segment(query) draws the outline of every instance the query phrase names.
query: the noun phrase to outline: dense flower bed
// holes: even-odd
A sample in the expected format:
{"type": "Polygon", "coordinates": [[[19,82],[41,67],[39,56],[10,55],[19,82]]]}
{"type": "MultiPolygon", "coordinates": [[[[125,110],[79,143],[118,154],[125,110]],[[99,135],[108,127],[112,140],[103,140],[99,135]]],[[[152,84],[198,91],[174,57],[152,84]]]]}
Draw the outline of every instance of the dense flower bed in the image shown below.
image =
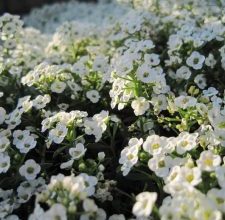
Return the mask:
{"type": "Polygon", "coordinates": [[[225,26],[224,1],[168,0],[122,0],[118,2],[105,1],[94,4],[71,2],[53,5],[34,10],[28,15],[22,18],[5,13],[0,19],[0,219],[13,220],[22,219],[37,220],[72,219],[91,220],[159,219],[166,220],[225,220],[225,83],[224,79],[225,65],[225,26]]]}

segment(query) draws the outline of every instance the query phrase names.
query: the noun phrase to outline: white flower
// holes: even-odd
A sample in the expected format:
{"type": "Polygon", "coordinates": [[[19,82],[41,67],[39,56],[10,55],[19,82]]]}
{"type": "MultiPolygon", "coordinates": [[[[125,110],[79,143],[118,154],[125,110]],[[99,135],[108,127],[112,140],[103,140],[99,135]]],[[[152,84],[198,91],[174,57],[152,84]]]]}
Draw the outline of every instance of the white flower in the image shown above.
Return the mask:
{"type": "Polygon", "coordinates": [[[175,50],[181,47],[182,43],[182,40],[180,36],[178,35],[173,34],[169,36],[169,39],[167,43],[170,49],[171,50],[175,50]]]}
{"type": "Polygon", "coordinates": [[[160,95],[153,96],[150,102],[154,107],[154,111],[157,112],[161,112],[162,110],[166,110],[167,108],[167,99],[165,95],[164,94],[160,94],[160,95]]]}
{"type": "Polygon", "coordinates": [[[191,74],[191,73],[190,69],[186,66],[181,66],[176,72],[177,79],[178,78],[188,80],[190,78],[191,74]]]}
{"type": "Polygon", "coordinates": [[[65,111],[69,108],[69,104],[63,103],[59,104],[58,103],[58,107],[61,109],[59,110],[65,111]]]}
{"type": "Polygon", "coordinates": [[[93,64],[92,69],[95,71],[99,71],[105,73],[107,71],[108,67],[108,58],[100,55],[98,56],[96,56],[94,61],[93,64]]]}
{"type": "Polygon", "coordinates": [[[142,65],[138,67],[137,71],[136,75],[137,73],[137,77],[141,82],[148,83],[154,83],[156,81],[157,75],[158,75],[156,70],[155,68],[151,68],[145,63],[143,64],[142,65]]]}
{"type": "Polygon", "coordinates": [[[193,186],[196,186],[197,185],[202,181],[201,176],[201,171],[198,167],[190,168],[186,167],[182,167],[180,171],[181,171],[181,179],[182,177],[184,181],[186,181],[193,186]]]}
{"type": "Polygon", "coordinates": [[[18,142],[23,141],[24,141],[26,137],[30,135],[30,131],[28,130],[15,130],[13,133],[13,139],[14,137],[13,142],[13,143],[15,146],[18,142]]]}
{"type": "Polygon", "coordinates": [[[41,122],[42,126],[42,128],[41,132],[44,132],[51,127],[51,118],[48,117],[46,118],[41,122]]]}
{"type": "Polygon", "coordinates": [[[0,153],[4,152],[10,144],[10,142],[8,138],[3,136],[4,137],[0,137],[0,153]]]}
{"type": "Polygon", "coordinates": [[[212,87],[210,87],[206,90],[203,90],[204,97],[205,96],[210,96],[208,97],[213,96],[214,96],[218,94],[219,92],[216,88],[212,87]]]}
{"type": "Polygon", "coordinates": [[[213,154],[211,151],[207,150],[209,151],[204,151],[200,154],[200,158],[196,161],[199,168],[204,171],[211,171],[215,170],[215,168],[219,166],[221,162],[221,157],[219,155],[213,154]]]}
{"type": "Polygon", "coordinates": [[[193,133],[191,134],[187,132],[181,132],[177,138],[177,141],[176,150],[178,154],[183,154],[187,151],[189,151],[196,147],[197,143],[196,141],[198,136],[198,133],[193,133]]]}
{"type": "Polygon", "coordinates": [[[98,209],[96,215],[96,220],[106,220],[106,213],[103,209],[99,208],[98,209]]]}
{"type": "Polygon", "coordinates": [[[7,220],[19,220],[19,217],[16,215],[9,215],[4,219],[7,220]]]}
{"type": "Polygon", "coordinates": [[[64,124],[58,123],[56,127],[57,128],[55,128],[51,130],[50,129],[49,135],[49,139],[53,141],[53,142],[58,144],[62,142],[67,134],[68,129],[67,128],[64,124]]]}
{"type": "Polygon", "coordinates": [[[100,97],[99,92],[96,90],[91,90],[87,92],[86,95],[89,100],[93,103],[97,103],[99,101],[100,97]]]}
{"type": "Polygon", "coordinates": [[[82,143],[78,143],[75,148],[70,148],[69,151],[70,156],[71,154],[72,159],[77,160],[82,157],[85,153],[87,149],[85,149],[84,145],[82,143]]]}
{"type": "Polygon", "coordinates": [[[214,203],[217,208],[218,209],[223,212],[225,211],[225,193],[224,189],[221,189],[214,188],[210,189],[207,193],[207,197],[211,199],[210,200],[214,202],[214,203]]]}
{"type": "Polygon", "coordinates": [[[193,107],[196,106],[197,102],[196,98],[189,96],[185,96],[181,95],[181,96],[175,98],[174,101],[175,106],[179,108],[186,109],[189,107],[193,107]]]}
{"type": "Polygon", "coordinates": [[[28,185],[25,187],[24,188],[23,183],[21,184],[20,185],[17,189],[17,194],[19,203],[25,203],[30,199],[32,195],[32,191],[34,190],[32,186],[27,182],[24,182],[28,185]]]}
{"type": "Polygon", "coordinates": [[[95,142],[97,142],[101,139],[103,131],[102,133],[102,130],[100,126],[99,127],[95,120],[89,119],[85,119],[84,123],[85,129],[85,134],[90,135],[94,135],[95,137],[95,142]]]}
{"type": "Polygon", "coordinates": [[[135,17],[135,14],[133,13],[128,13],[130,14],[126,15],[124,19],[122,19],[121,23],[121,27],[124,32],[128,32],[129,34],[133,34],[141,29],[142,18],[141,20],[139,16],[135,17]]]}
{"type": "Polygon", "coordinates": [[[204,75],[205,74],[199,74],[195,77],[194,81],[200,89],[204,89],[207,85],[206,83],[206,79],[204,75]]]}
{"type": "Polygon", "coordinates": [[[76,94],[77,92],[82,90],[82,88],[76,83],[72,81],[67,81],[67,83],[71,90],[76,94]]]}
{"type": "Polygon", "coordinates": [[[171,138],[167,138],[167,145],[164,147],[163,151],[166,153],[171,153],[175,150],[177,138],[173,137],[169,137],[171,138]]]}
{"type": "Polygon", "coordinates": [[[40,95],[39,95],[32,101],[33,105],[36,109],[41,109],[45,107],[47,103],[48,103],[52,100],[51,99],[50,95],[46,94],[44,96],[40,95]]]}
{"type": "Polygon", "coordinates": [[[214,59],[214,55],[210,53],[206,59],[205,60],[205,64],[210,67],[213,68],[215,67],[213,66],[215,66],[217,62],[215,58],[214,59]]]}
{"type": "Polygon", "coordinates": [[[117,61],[114,65],[114,69],[117,74],[121,76],[125,76],[128,73],[133,69],[133,63],[131,59],[130,58],[130,57],[124,55],[119,57],[121,58],[118,60],[117,61]]]}
{"type": "Polygon", "coordinates": [[[215,172],[218,182],[221,188],[225,188],[225,166],[218,166],[217,168],[216,166],[215,172]]]}
{"type": "Polygon", "coordinates": [[[152,211],[154,204],[156,201],[157,197],[157,193],[153,192],[142,192],[136,196],[136,202],[133,207],[132,212],[136,217],[149,217],[152,211]]]}
{"type": "Polygon", "coordinates": [[[143,139],[141,137],[140,139],[136,138],[131,138],[128,143],[128,146],[131,147],[138,147],[139,148],[142,144],[143,143],[143,139]]]}
{"type": "Polygon", "coordinates": [[[72,72],[77,74],[81,76],[86,75],[88,72],[88,70],[86,66],[80,61],[79,63],[79,61],[73,65],[71,70],[72,72]]]}
{"type": "Polygon", "coordinates": [[[22,68],[18,66],[12,66],[9,71],[9,73],[13,75],[14,76],[20,77],[22,70],[22,68]]]}
{"type": "Polygon", "coordinates": [[[86,187],[84,191],[86,192],[88,196],[92,196],[95,192],[95,187],[98,182],[97,178],[94,176],[90,176],[85,173],[82,173],[78,176],[82,177],[85,182],[86,187]]]}
{"type": "Polygon", "coordinates": [[[41,207],[39,203],[35,203],[35,206],[33,212],[29,217],[28,220],[38,220],[40,217],[43,218],[45,213],[43,209],[41,207]]]}
{"type": "Polygon", "coordinates": [[[0,153],[0,174],[2,173],[6,173],[10,167],[10,158],[8,154],[4,152],[5,153],[0,153]]]}
{"type": "Polygon", "coordinates": [[[73,163],[74,163],[74,159],[72,159],[68,161],[60,164],[60,168],[62,169],[66,169],[72,167],[73,163]]]}
{"type": "Polygon", "coordinates": [[[150,66],[155,66],[159,65],[160,61],[159,56],[158,54],[151,53],[153,54],[145,54],[144,57],[145,62],[150,66]]]}
{"type": "Polygon", "coordinates": [[[98,159],[99,161],[103,161],[105,157],[105,153],[103,152],[99,152],[98,155],[98,159]]]}
{"type": "Polygon", "coordinates": [[[143,40],[138,42],[138,49],[145,52],[147,50],[151,50],[149,49],[155,48],[155,46],[152,40],[148,39],[149,40],[143,40]]]}
{"type": "Polygon", "coordinates": [[[176,182],[180,182],[181,178],[181,167],[177,165],[174,165],[171,169],[168,176],[166,177],[165,181],[167,184],[170,183],[176,182]]]}
{"type": "Polygon", "coordinates": [[[143,97],[139,97],[135,100],[133,100],[131,105],[134,110],[135,115],[137,116],[142,115],[149,109],[150,105],[148,101],[143,97]]]}
{"type": "Polygon", "coordinates": [[[221,56],[224,57],[225,55],[225,45],[223,45],[219,50],[221,56]]]}
{"type": "Polygon", "coordinates": [[[39,172],[41,171],[41,169],[40,165],[36,163],[33,159],[30,159],[26,161],[25,164],[20,167],[19,170],[20,175],[25,177],[28,180],[34,180],[39,172]]]}
{"type": "Polygon", "coordinates": [[[56,81],[52,83],[51,86],[51,91],[57,93],[61,93],[65,90],[66,86],[66,83],[60,81],[56,81]]]}
{"type": "Polygon", "coordinates": [[[155,135],[148,136],[146,140],[143,144],[143,149],[147,152],[152,155],[156,155],[161,153],[164,147],[165,148],[167,144],[167,141],[165,137],[161,137],[157,135],[153,134],[155,135]]]}
{"type": "Polygon", "coordinates": [[[22,108],[24,112],[28,112],[32,107],[33,106],[33,102],[28,100],[25,100],[22,104],[22,108]]]}
{"type": "MultiPolygon", "coordinates": [[[[215,210],[214,206],[210,205],[205,206],[205,204],[201,204],[203,205],[196,210],[195,211],[193,216],[195,219],[208,220],[220,220],[224,219],[222,217],[222,213],[217,210],[215,210]]],[[[207,203],[206,201],[205,203],[207,203]]]]}
{"type": "Polygon", "coordinates": [[[169,172],[169,163],[168,163],[169,161],[166,156],[162,155],[154,155],[148,162],[148,166],[150,170],[154,171],[157,176],[162,177],[162,178],[167,176],[169,172]]]}
{"type": "Polygon", "coordinates": [[[108,120],[109,112],[104,110],[102,110],[99,114],[95,114],[93,117],[93,121],[94,119],[97,123],[102,129],[103,130],[105,130],[107,128],[106,124],[108,120]]]}
{"type": "Polygon", "coordinates": [[[120,164],[122,164],[121,171],[122,171],[124,176],[126,176],[129,172],[132,167],[137,163],[138,159],[139,146],[136,145],[131,147],[130,146],[126,147],[121,151],[121,155],[119,161],[120,164]]]}
{"type": "Polygon", "coordinates": [[[208,112],[208,108],[205,104],[201,103],[197,103],[196,106],[197,111],[203,116],[207,116],[208,112]]]}
{"type": "Polygon", "coordinates": [[[96,212],[98,208],[95,203],[94,200],[90,199],[86,198],[88,199],[86,199],[83,201],[83,205],[84,211],[89,212],[96,212]]]}
{"type": "Polygon", "coordinates": [[[21,153],[27,153],[36,146],[37,142],[35,139],[34,135],[30,135],[30,131],[28,130],[15,130],[13,133],[13,138],[14,136],[13,143],[15,146],[16,144],[16,148],[20,150],[21,153]]]}
{"type": "Polygon", "coordinates": [[[37,142],[33,136],[26,136],[22,141],[18,141],[16,144],[16,146],[22,154],[23,153],[27,153],[36,146],[37,142]]]}
{"type": "Polygon", "coordinates": [[[222,57],[221,61],[221,65],[224,70],[225,70],[225,57],[222,57]]]}
{"type": "Polygon", "coordinates": [[[204,60],[205,62],[205,57],[198,52],[196,51],[194,51],[190,56],[186,61],[187,65],[197,70],[201,69],[203,66],[204,60]]]}
{"type": "Polygon", "coordinates": [[[215,95],[211,97],[211,102],[212,100],[213,107],[220,107],[223,101],[220,97],[218,97],[215,95]]]}
{"type": "Polygon", "coordinates": [[[97,142],[101,139],[102,135],[107,128],[107,124],[106,124],[109,118],[108,115],[108,111],[106,111],[102,110],[99,114],[95,114],[92,118],[88,118],[84,120],[85,133],[88,135],[94,135],[95,137],[95,142],[97,142]]]}
{"type": "Polygon", "coordinates": [[[115,115],[111,115],[110,118],[110,120],[116,123],[120,123],[121,122],[120,118],[119,118],[115,115]]]}
{"type": "Polygon", "coordinates": [[[44,214],[43,219],[50,220],[56,219],[63,220],[67,220],[66,208],[61,204],[57,203],[53,204],[49,210],[44,214]]]}

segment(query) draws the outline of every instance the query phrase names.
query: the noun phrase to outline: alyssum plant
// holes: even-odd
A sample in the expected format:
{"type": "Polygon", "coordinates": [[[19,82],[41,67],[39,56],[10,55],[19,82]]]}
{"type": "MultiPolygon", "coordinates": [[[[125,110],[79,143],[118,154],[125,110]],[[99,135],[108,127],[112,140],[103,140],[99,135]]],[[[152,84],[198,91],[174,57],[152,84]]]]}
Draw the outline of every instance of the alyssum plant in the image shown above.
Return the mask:
{"type": "Polygon", "coordinates": [[[225,15],[223,9],[225,5],[223,1],[167,0],[120,0],[120,4],[112,1],[101,1],[96,4],[80,3],[73,1],[35,9],[28,15],[22,18],[8,14],[0,16],[0,219],[9,220],[27,219],[32,220],[42,219],[47,220],[89,220],[149,220],[225,220],[225,84],[224,80],[225,64],[225,15]]]}

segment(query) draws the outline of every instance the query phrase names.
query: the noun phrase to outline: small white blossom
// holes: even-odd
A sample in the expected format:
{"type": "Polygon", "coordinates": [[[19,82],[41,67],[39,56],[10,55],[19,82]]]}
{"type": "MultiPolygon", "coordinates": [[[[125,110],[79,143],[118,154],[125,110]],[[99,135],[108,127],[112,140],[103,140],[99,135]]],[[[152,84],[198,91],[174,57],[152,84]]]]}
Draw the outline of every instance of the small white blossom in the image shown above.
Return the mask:
{"type": "Polygon", "coordinates": [[[200,89],[204,89],[207,85],[206,83],[206,79],[204,75],[205,74],[199,74],[195,77],[194,81],[200,89]]]}
{"type": "Polygon", "coordinates": [[[98,155],[98,159],[99,161],[103,161],[105,157],[105,153],[103,152],[99,152],[98,155]]]}
{"type": "Polygon", "coordinates": [[[75,148],[70,148],[69,151],[70,156],[71,154],[72,159],[77,160],[82,157],[85,153],[87,149],[85,149],[84,145],[82,143],[78,143],[75,148]]]}
{"type": "Polygon", "coordinates": [[[176,74],[177,78],[182,79],[188,80],[190,78],[191,74],[191,73],[190,69],[186,66],[183,66],[179,68],[176,72],[176,74]]]}
{"type": "Polygon", "coordinates": [[[55,128],[51,130],[50,129],[49,135],[49,139],[55,143],[59,144],[60,143],[62,142],[67,134],[68,129],[64,124],[58,123],[56,127],[57,128],[55,128]]]}
{"type": "Polygon", "coordinates": [[[97,103],[99,101],[100,97],[99,92],[96,90],[91,90],[87,92],[86,95],[89,100],[93,103],[97,103]]]}
{"type": "Polygon", "coordinates": [[[135,115],[137,116],[142,115],[149,109],[150,105],[148,101],[143,97],[139,97],[135,100],[133,100],[131,105],[134,110],[135,115]]]}
{"type": "Polygon", "coordinates": [[[40,95],[35,98],[32,102],[34,107],[37,109],[41,109],[45,107],[47,103],[48,104],[51,100],[51,99],[50,95],[47,95],[47,94],[43,96],[40,95]]]}
{"type": "Polygon", "coordinates": [[[41,170],[41,169],[40,165],[36,163],[33,159],[30,159],[26,161],[25,164],[20,167],[19,170],[20,175],[25,177],[28,180],[34,180],[41,170]]]}
{"type": "Polygon", "coordinates": [[[210,151],[204,151],[200,154],[200,158],[196,161],[199,168],[204,171],[211,171],[215,170],[215,168],[219,166],[221,162],[221,157],[218,155],[214,154],[210,151]]]}
{"type": "Polygon", "coordinates": [[[215,58],[214,59],[214,55],[210,53],[208,56],[207,58],[206,56],[205,63],[206,65],[212,68],[214,68],[214,66],[215,66],[217,62],[215,58]]]}
{"type": "Polygon", "coordinates": [[[10,167],[10,158],[8,154],[4,152],[5,153],[0,153],[0,173],[6,173],[10,167]]]}
{"type": "Polygon", "coordinates": [[[196,98],[189,96],[185,96],[181,95],[181,96],[175,98],[174,101],[175,106],[179,108],[186,109],[190,107],[194,107],[197,103],[197,102],[196,98]]]}
{"type": "Polygon", "coordinates": [[[216,166],[215,172],[218,182],[220,186],[220,187],[225,188],[225,166],[218,166],[217,168],[216,166]]]}
{"type": "Polygon", "coordinates": [[[205,57],[198,52],[196,51],[194,51],[190,56],[186,61],[187,65],[191,67],[196,70],[202,69],[204,61],[205,61],[205,57]]]}
{"type": "Polygon", "coordinates": [[[157,197],[157,193],[153,192],[142,192],[136,196],[136,202],[133,207],[132,212],[136,217],[149,217],[152,211],[154,204],[156,201],[157,197]]]}
{"type": "Polygon", "coordinates": [[[187,132],[182,132],[182,134],[181,132],[177,138],[176,150],[178,154],[184,154],[184,153],[193,149],[196,148],[197,144],[197,141],[198,133],[195,133],[191,134],[187,132]]]}
{"type": "Polygon", "coordinates": [[[59,81],[56,81],[52,83],[51,87],[51,91],[57,93],[61,93],[65,90],[66,86],[67,85],[63,82],[59,81]]]}
{"type": "Polygon", "coordinates": [[[43,219],[54,219],[67,220],[67,216],[66,209],[62,204],[56,203],[54,204],[53,204],[49,210],[44,214],[43,219]]]}
{"type": "Polygon", "coordinates": [[[83,202],[83,207],[86,212],[96,212],[98,208],[94,201],[94,200],[89,199],[85,199],[83,202]]]}
{"type": "Polygon", "coordinates": [[[161,137],[157,135],[150,135],[152,136],[148,136],[146,140],[143,144],[143,149],[151,155],[154,155],[161,154],[161,151],[162,153],[164,147],[167,145],[167,141],[165,137],[161,137]]]}
{"type": "Polygon", "coordinates": [[[8,146],[9,148],[10,142],[8,138],[3,136],[4,137],[0,137],[0,153],[3,153],[7,148],[8,146]]]}

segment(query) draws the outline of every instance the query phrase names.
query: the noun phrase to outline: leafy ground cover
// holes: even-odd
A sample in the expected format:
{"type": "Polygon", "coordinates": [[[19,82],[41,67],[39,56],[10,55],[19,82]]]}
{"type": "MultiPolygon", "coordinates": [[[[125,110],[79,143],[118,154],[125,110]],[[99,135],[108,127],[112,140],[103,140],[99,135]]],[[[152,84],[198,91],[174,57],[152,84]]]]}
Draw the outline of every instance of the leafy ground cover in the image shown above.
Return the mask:
{"type": "Polygon", "coordinates": [[[111,1],[100,1],[96,4],[72,2],[49,5],[33,10],[29,15],[22,17],[6,14],[0,17],[0,219],[12,220],[23,219],[35,220],[39,219],[123,220],[127,219],[148,220],[220,220],[225,219],[225,93],[224,73],[225,69],[225,18],[223,1],[166,0],[120,0],[119,2],[111,1]]]}

